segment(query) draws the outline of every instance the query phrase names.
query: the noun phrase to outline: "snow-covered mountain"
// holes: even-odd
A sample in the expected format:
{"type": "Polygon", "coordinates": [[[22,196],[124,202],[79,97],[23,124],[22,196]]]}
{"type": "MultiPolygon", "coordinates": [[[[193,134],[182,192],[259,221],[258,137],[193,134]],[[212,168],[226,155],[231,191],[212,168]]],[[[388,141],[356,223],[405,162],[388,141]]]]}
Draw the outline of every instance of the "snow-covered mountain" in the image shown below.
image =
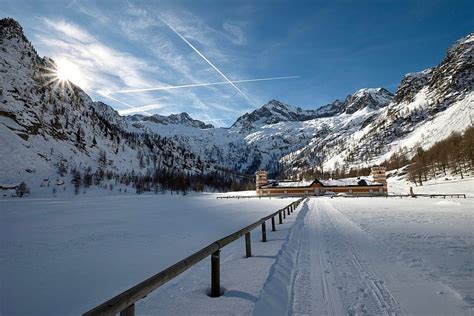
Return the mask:
{"type": "Polygon", "coordinates": [[[139,125],[141,121],[149,121],[157,124],[170,125],[168,124],[179,125],[203,129],[214,128],[213,124],[207,124],[199,120],[194,119],[190,117],[188,113],[184,112],[179,114],[172,114],[168,116],[164,116],[162,115],[156,114],[149,116],[142,115],[138,114],[132,115],[127,117],[127,120],[133,124],[139,125]]]}
{"type": "Polygon", "coordinates": [[[142,129],[171,137],[177,141],[191,148],[207,159],[249,173],[258,168],[263,168],[277,174],[283,171],[291,175],[305,169],[320,168],[326,169],[360,167],[380,163],[396,152],[402,152],[410,157],[418,146],[427,147],[444,138],[454,131],[460,132],[470,125],[473,108],[473,33],[457,42],[449,49],[446,57],[438,66],[416,73],[407,74],[403,79],[395,95],[383,88],[371,88],[361,89],[348,96],[342,101],[338,100],[314,110],[302,109],[273,100],[252,112],[241,115],[229,129],[211,129],[200,131],[173,125],[159,127],[149,123],[142,129]]]}
{"type": "Polygon", "coordinates": [[[309,166],[311,162],[306,159],[310,152],[319,151],[324,158],[328,167],[333,167],[337,161],[339,165],[355,166],[363,163],[368,164],[379,163],[394,153],[402,150],[409,156],[414,155],[414,149],[420,146],[426,149],[436,142],[445,138],[452,132],[461,132],[471,125],[474,111],[474,32],[466,37],[456,42],[448,51],[447,55],[438,66],[416,73],[409,74],[405,76],[396,92],[392,102],[385,107],[378,110],[369,124],[365,123],[360,130],[349,137],[341,138],[338,146],[331,146],[331,140],[325,139],[316,141],[302,150],[298,155],[286,158],[290,165],[292,160],[307,161],[309,166]]]}
{"type": "Polygon", "coordinates": [[[456,42],[439,65],[418,73],[406,74],[395,94],[383,88],[361,89],[346,97],[315,109],[304,109],[273,100],[252,112],[241,115],[230,128],[215,128],[211,125],[192,118],[186,113],[164,116],[156,114],[152,116],[135,115],[123,117],[105,103],[92,101],[86,93],[73,84],[54,81],[54,61],[48,58],[40,58],[26,38],[17,22],[11,19],[3,19],[0,23],[0,71],[2,75],[0,79],[0,160],[2,164],[0,183],[26,181],[30,179],[54,179],[63,177],[66,171],[76,168],[83,170],[102,168],[120,173],[147,173],[156,166],[193,173],[223,167],[249,174],[260,168],[267,169],[275,176],[283,172],[294,175],[304,170],[317,168],[358,167],[379,163],[401,149],[409,156],[417,146],[428,147],[436,141],[445,138],[452,131],[462,131],[472,123],[474,87],[473,60],[474,33],[456,42]]]}
{"type": "Polygon", "coordinates": [[[260,168],[268,169],[272,174],[278,174],[281,170],[280,158],[307,146],[316,137],[322,136],[340,127],[351,126],[350,132],[373,117],[375,111],[388,105],[394,96],[390,92],[382,88],[375,89],[362,89],[349,96],[343,101],[339,100],[315,110],[306,110],[273,100],[252,112],[241,115],[230,128],[194,128],[188,124],[164,124],[160,122],[141,115],[127,117],[132,133],[155,133],[171,138],[184,146],[187,146],[205,159],[218,164],[244,172],[251,173],[260,168]]]}
{"type": "Polygon", "coordinates": [[[52,59],[39,57],[31,44],[23,34],[21,26],[15,21],[9,18],[0,20],[0,159],[1,163],[0,176],[0,183],[18,183],[23,180],[32,186],[42,181],[46,185],[57,183],[63,184],[75,169],[86,174],[92,174],[99,170],[110,175],[145,174],[157,166],[169,170],[179,170],[183,172],[200,172],[207,167],[206,163],[188,149],[173,141],[155,134],[134,134],[128,131],[128,122],[109,106],[100,102],[95,102],[80,88],[68,82],[61,82],[54,73],[56,67],[52,59]]]}
{"type": "Polygon", "coordinates": [[[236,121],[231,127],[235,129],[238,129],[243,132],[247,132],[252,131],[265,125],[278,123],[279,122],[304,121],[318,117],[316,110],[304,110],[298,107],[294,107],[272,99],[271,101],[250,113],[246,113],[237,119],[236,121]]]}
{"type": "Polygon", "coordinates": [[[316,110],[307,110],[285,104],[276,100],[272,100],[266,104],[250,113],[247,113],[237,119],[231,128],[238,129],[242,132],[250,132],[262,127],[262,126],[282,122],[297,122],[306,121],[318,118],[338,115],[344,113],[351,114],[366,107],[372,109],[376,109],[389,105],[394,95],[384,88],[378,88],[376,89],[361,89],[353,94],[348,96],[344,101],[337,100],[330,104],[323,106],[316,110]]]}

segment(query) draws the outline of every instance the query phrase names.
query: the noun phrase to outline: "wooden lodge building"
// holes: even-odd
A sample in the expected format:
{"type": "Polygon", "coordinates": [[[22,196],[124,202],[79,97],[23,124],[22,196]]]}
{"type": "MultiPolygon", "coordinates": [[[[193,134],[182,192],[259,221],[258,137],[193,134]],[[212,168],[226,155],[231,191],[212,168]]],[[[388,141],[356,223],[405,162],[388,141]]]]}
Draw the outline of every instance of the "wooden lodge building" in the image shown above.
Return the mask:
{"type": "Polygon", "coordinates": [[[332,180],[320,180],[316,179],[310,181],[306,180],[294,181],[268,180],[268,176],[267,172],[262,170],[256,172],[256,192],[258,196],[307,196],[312,195],[316,196],[320,195],[344,193],[348,195],[367,196],[386,195],[388,194],[386,178],[386,168],[381,166],[372,168],[372,179],[364,178],[356,178],[332,180]]]}

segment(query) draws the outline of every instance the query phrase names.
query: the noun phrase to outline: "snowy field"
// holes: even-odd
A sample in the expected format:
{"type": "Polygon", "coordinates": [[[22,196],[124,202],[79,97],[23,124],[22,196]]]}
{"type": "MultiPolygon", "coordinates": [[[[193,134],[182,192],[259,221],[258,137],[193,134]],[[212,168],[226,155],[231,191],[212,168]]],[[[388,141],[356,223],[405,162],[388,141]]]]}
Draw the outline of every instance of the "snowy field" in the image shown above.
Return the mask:
{"type": "Polygon", "coordinates": [[[462,179],[459,177],[452,177],[452,176],[446,179],[434,179],[424,182],[423,186],[417,186],[402,179],[388,179],[388,188],[390,194],[409,194],[409,188],[412,187],[415,194],[457,194],[461,193],[474,198],[474,177],[471,177],[462,179]]]}
{"type": "MultiPolygon", "coordinates": [[[[340,315],[349,314],[474,315],[474,236],[473,199],[385,198],[325,198],[309,198],[272,233],[267,225],[267,243],[260,242],[260,228],[252,233],[253,258],[244,258],[244,243],[242,239],[225,247],[221,254],[221,284],[226,293],[218,299],[206,296],[210,281],[210,260],[206,259],[139,302],[135,311],[140,315],[283,315],[287,314],[340,315]]],[[[131,195],[81,196],[73,198],[33,198],[0,200],[0,241],[1,315],[77,315],[121,292],[215,240],[235,231],[290,203],[294,199],[215,199],[223,194],[194,194],[185,196],[131,195]]],[[[469,191],[465,182],[450,187],[457,191],[469,191]]],[[[429,193],[447,189],[432,185],[429,193]]]]}
{"type": "MultiPolygon", "coordinates": [[[[0,315],[77,315],[121,292],[212,242],[233,232],[291,203],[295,199],[247,199],[243,200],[221,199],[217,200],[214,194],[180,196],[160,195],[134,195],[52,198],[0,199],[0,315]]],[[[229,246],[238,248],[240,257],[244,252],[243,240],[229,246]]],[[[207,269],[203,273],[205,282],[199,286],[204,289],[209,285],[207,269]]],[[[272,263],[266,263],[267,272],[272,263]]],[[[248,270],[258,266],[247,265],[248,270]]],[[[225,250],[221,257],[227,256],[225,250]]]]}

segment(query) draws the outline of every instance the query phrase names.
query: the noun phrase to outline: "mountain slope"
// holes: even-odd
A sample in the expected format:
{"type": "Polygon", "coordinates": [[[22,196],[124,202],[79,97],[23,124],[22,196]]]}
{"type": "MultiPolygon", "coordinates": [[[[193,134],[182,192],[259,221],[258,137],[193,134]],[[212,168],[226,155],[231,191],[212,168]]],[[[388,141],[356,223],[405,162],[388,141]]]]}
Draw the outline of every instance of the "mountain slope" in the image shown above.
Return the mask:
{"type": "Polygon", "coordinates": [[[61,82],[55,74],[56,67],[52,59],[39,57],[29,41],[24,36],[20,25],[12,19],[2,19],[0,23],[0,42],[2,49],[0,53],[0,129],[0,159],[2,166],[0,173],[0,183],[18,183],[25,180],[32,187],[44,182],[47,185],[58,183],[67,183],[76,171],[84,175],[98,173],[98,180],[108,173],[118,177],[128,174],[143,175],[149,173],[158,166],[164,170],[176,170],[193,173],[202,172],[206,164],[192,152],[169,139],[164,138],[156,134],[134,134],[127,131],[128,123],[115,111],[102,102],[93,102],[87,94],[78,87],[68,82],[61,82]]]}
{"type": "Polygon", "coordinates": [[[421,72],[406,75],[396,92],[392,102],[386,107],[380,110],[371,122],[358,131],[349,135],[340,135],[335,143],[334,137],[315,139],[310,144],[300,151],[282,158],[288,169],[300,165],[310,169],[318,161],[322,160],[325,167],[330,169],[343,166],[350,167],[380,163],[394,153],[401,150],[408,156],[412,156],[418,145],[427,148],[446,137],[452,132],[461,132],[471,125],[474,105],[474,34],[470,34],[465,38],[458,41],[448,51],[447,55],[439,65],[421,72]]]}

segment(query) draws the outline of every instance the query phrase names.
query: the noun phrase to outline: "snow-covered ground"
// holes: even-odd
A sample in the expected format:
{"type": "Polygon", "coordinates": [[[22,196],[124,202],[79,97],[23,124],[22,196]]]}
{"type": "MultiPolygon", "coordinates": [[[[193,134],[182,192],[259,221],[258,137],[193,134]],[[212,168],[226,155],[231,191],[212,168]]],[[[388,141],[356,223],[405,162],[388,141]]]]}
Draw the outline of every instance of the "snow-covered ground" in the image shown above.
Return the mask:
{"type": "MultiPolygon", "coordinates": [[[[216,199],[216,195],[210,194],[180,196],[174,195],[124,195],[84,196],[61,198],[33,198],[0,200],[0,315],[77,315],[112,297],[212,242],[233,232],[290,203],[295,199],[216,199]]],[[[227,249],[239,249],[234,253],[238,257],[243,255],[243,241],[238,241],[227,249]]],[[[205,282],[199,285],[204,291],[209,283],[207,270],[201,273],[205,282]]],[[[266,263],[260,269],[270,268],[271,260],[266,263]]],[[[226,261],[227,246],[221,260],[226,261]]],[[[278,248],[269,241],[269,249],[278,248]]],[[[248,265],[246,269],[253,269],[259,265],[248,265]]],[[[259,252],[255,242],[255,254],[259,252]]],[[[257,230],[253,237],[258,240],[257,230]]],[[[244,275],[248,275],[247,271],[241,270],[244,275]]]]}
{"type": "Polygon", "coordinates": [[[425,181],[422,186],[417,186],[413,183],[405,180],[405,176],[397,177],[390,177],[387,181],[389,194],[409,194],[410,190],[410,187],[412,187],[414,194],[466,194],[467,197],[474,197],[474,177],[470,176],[462,178],[459,176],[450,175],[446,177],[440,177],[436,179],[430,179],[429,181],[425,181]]]}
{"type": "Polygon", "coordinates": [[[226,250],[222,268],[222,284],[226,291],[223,297],[215,299],[205,296],[209,279],[209,262],[204,262],[184,275],[158,290],[137,306],[139,313],[173,315],[189,314],[204,315],[232,314],[277,315],[365,315],[397,314],[420,315],[472,315],[474,304],[472,296],[474,290],[473,261],[474,246],[473,233],[472,199],[437,199],[421,198],[417,199],[379,198],[312,198],[298,210],[296,219],[289,232],[280,229],[275,233],[271,233],[268,244],[254,243],[256,258],[243,259],[243,245],[237,244],[226,250]]]}
{"type": "MultiPolygon", "coordinates": [[[[221,283],[225,293],[219,299],[206,296],[210,282],[210,260],[206,259],[139,302],[135,311],[140,315],[219,315],[350,314],[472,315],[474,311],[474,237],[473,199],[387,198],[333,198],[322,197],[308,199],[272,233],[267,225],[267,243],[260,242],[260,228],[252,233],[253,258],[244,258],[244,243],[242,239],[225,247],[221,253],[221,283]]],[[[254,195],[253,190],[244,193],[172,195],[90,195],[0,200],[0,315],[76,315],[89,309],[163,269],[213,241],[230,233],[290,203],[294,199],[215,199],[227,195],[254,195]]],[[[469,191],[472,179],[448,184],[453,191],[469,191]]],[[[447,190],[444,183],[440,185],[426,185],[430,193],[447,190]]],[[[392,181],[402,190],[407,190],[402,181],[392,181]]]]}
{"type": "Polygon", "coordinates": [[[295,240],[293,245],[296,264],[291,273],[288,304],[284,305],[271,294],[282,285],[278,280],[269,279],[256,306],[256,311],[277,310],[284,308],[291,314],[337,315],[350,314],[364,314],[377,315],[386,314],[439,315],[453,315],[472,314],[474,305],[472,294],[474,290],[473,261],[474,246],[473,233],[472,200],[408,199],[386,199],[382,198],[340,199],[316,198],[309,201],[307,210],[303,209],[298,220],[303,225],[298,225],[302,238],[295,240]]]}

